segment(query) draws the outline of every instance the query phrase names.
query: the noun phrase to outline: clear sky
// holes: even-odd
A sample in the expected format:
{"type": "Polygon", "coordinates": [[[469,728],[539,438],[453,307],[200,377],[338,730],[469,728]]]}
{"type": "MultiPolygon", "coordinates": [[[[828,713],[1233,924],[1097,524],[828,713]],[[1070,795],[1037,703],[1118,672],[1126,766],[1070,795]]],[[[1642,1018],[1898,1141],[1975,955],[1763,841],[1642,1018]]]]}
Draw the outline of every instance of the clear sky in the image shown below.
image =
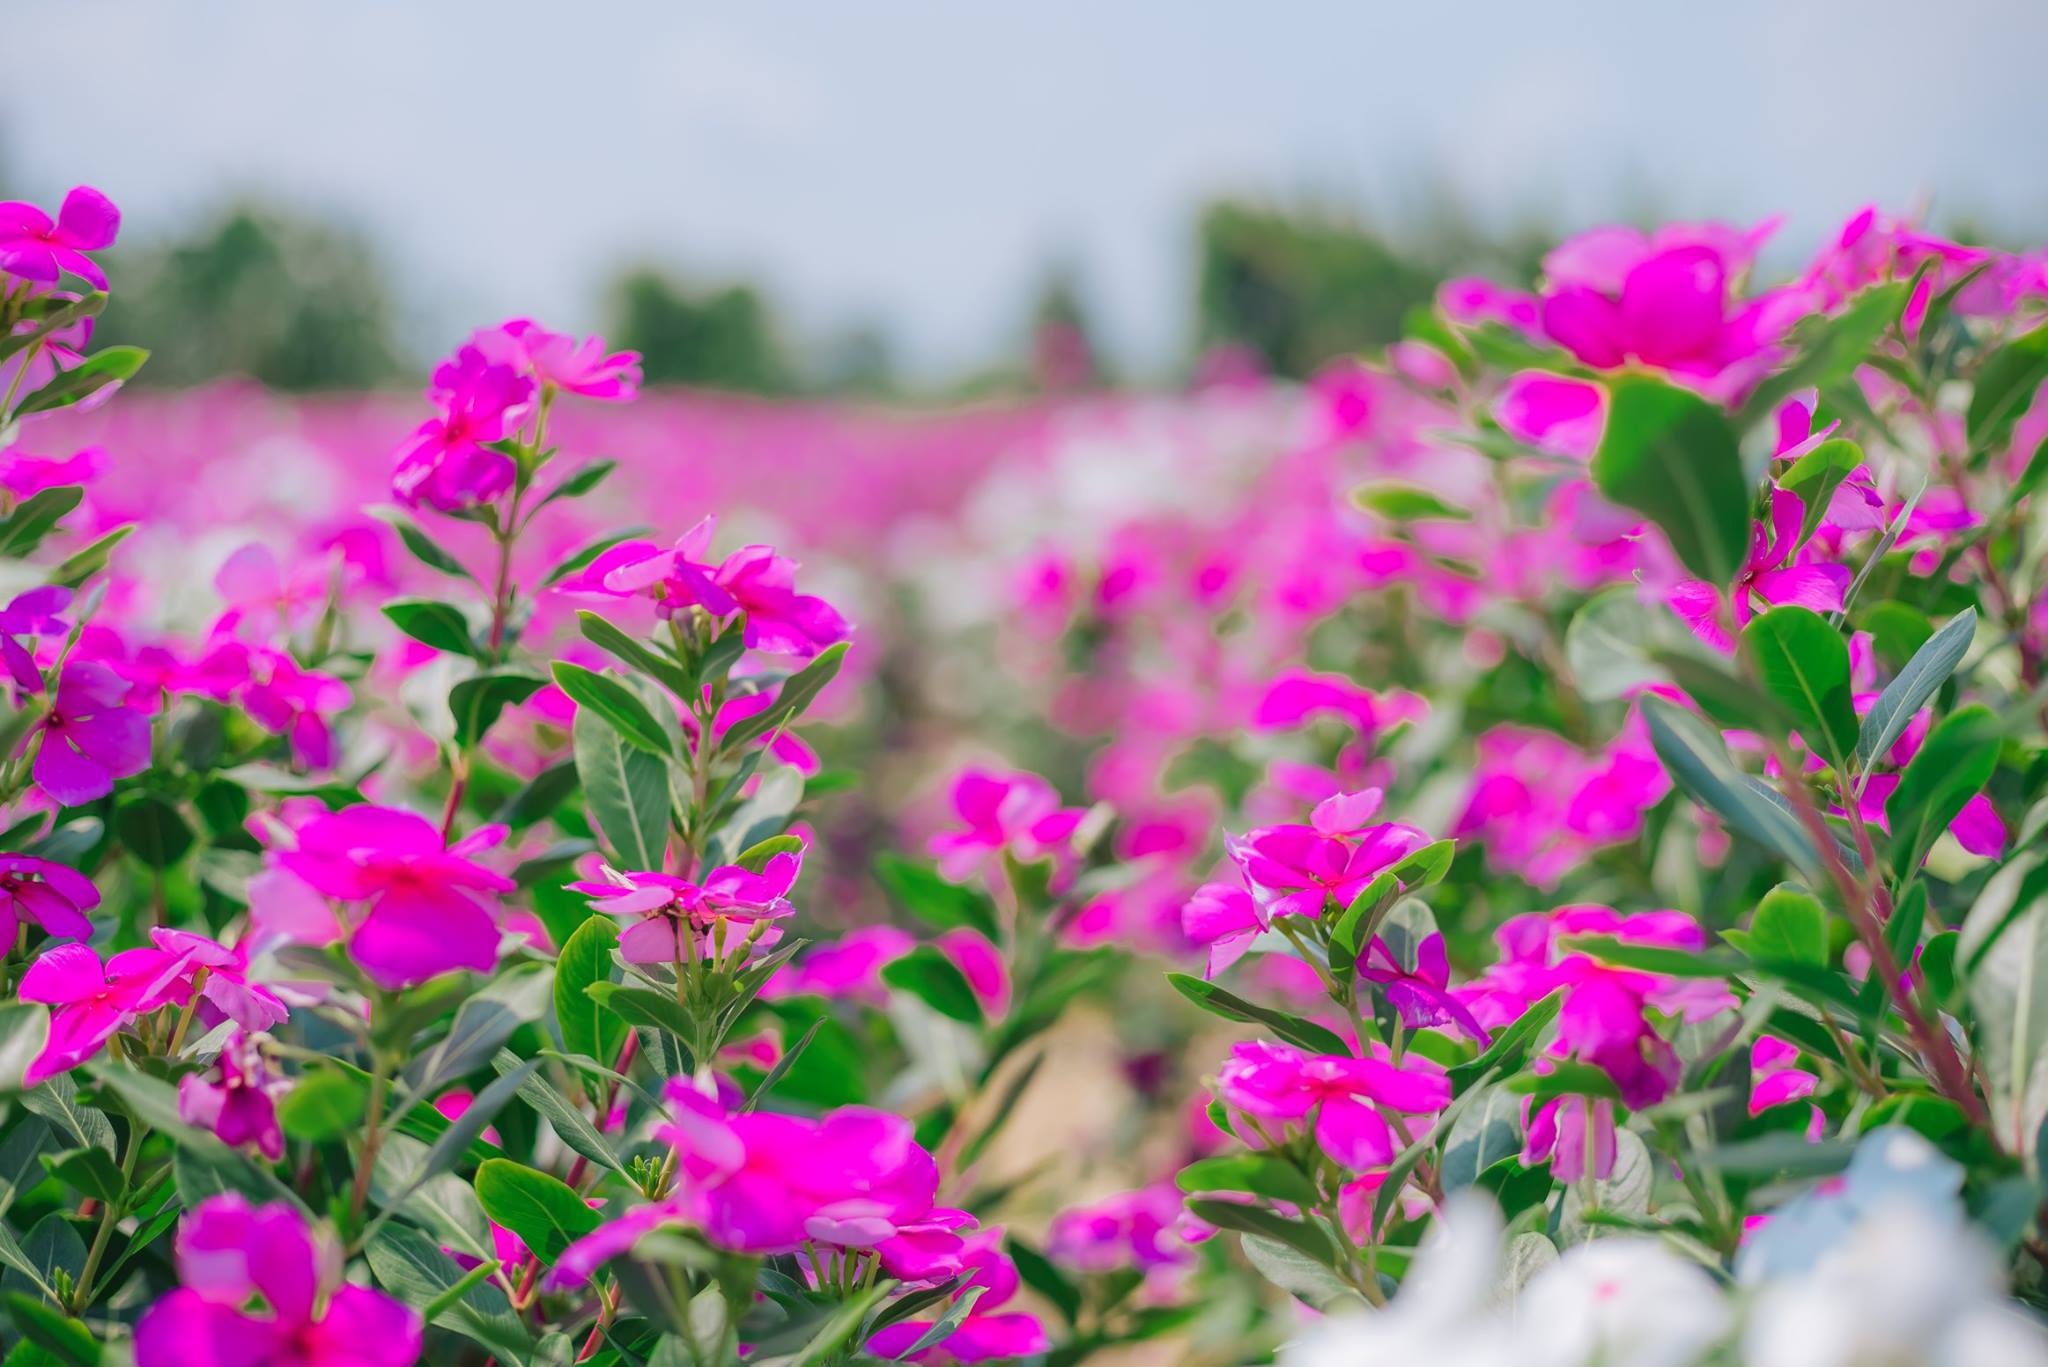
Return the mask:
{"type": "Polygon", "coordinates": [[[1790,217],[1784,238],[1801,253],[1858,203],[1919,204],[2048,240],[2048,4],[2038,0],[1409,0],[745,0],[583,0],[66,0],[12,12],[7,79],[0,83],[0,153],[13,184],[46,199],[83,180],[112,193],[136,233],[185,226],[231,192],[248,191],[349,218],[375,237],[397,269],[421,350],[440,348],[474,322],[530,311],[561,327],[595,322],[597,289],[624,254],[761,278],[807,331],[872,319],[886,324],[914,371],[940,375],[972,369],[1017,334],[1029,283],[1056,254],[1078,261],[1112,349],[1139,366],[1169,362],[1186,329],[1191,205],[1220,190],[1337,199],[1388,215],[1425,185],[1449,190],[1490,221],[1533,215],[1565,227],[1652,207],[1672,216],[1790,217]]]}

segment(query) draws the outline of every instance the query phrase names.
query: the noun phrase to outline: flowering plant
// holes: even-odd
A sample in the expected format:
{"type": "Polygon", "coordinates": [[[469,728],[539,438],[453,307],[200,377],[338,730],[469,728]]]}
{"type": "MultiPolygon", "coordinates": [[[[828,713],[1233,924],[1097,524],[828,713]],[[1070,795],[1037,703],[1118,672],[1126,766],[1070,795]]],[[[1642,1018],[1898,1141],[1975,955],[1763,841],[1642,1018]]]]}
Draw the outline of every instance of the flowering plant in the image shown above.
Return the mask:
{"type": "Polygon", "coordinates": [[[744,544],[628,462],[575,459],[639,393],[638,358],[519,319],[474,335],[432,373],[427,417],[391,421],[372,505],[281,521],[193,586],[188,548],[123,503],[121,429],[94,412],[145,357],[91,342],[119,215],[87,188],[57,211],[0,204],[0,637],[11,706],[0,726],[0,1292],[13,1364],[1082,1362],[1151,1341],[1167,1360],[1349,1362],[1416,1352],[1476,1363],[2046,1362],[2048,1089],[2048,589],[2040,555],[2048,452],[2048,266],[1860,214],[1792,281],[1757,281],[1758,231],[1598,229],[1559,246],[1534,292],[1457,281],[1384,357],[1346,361],[1305,389],[1234,381],[1184,399],[1064,412],[1022,466],[987,476],[1001,531],[893,584],[901,613],[762,541],[744,544]],[[938,620],[969,580],[1001,586],[964,631],[938,620]],[[645,527],[621,532],[593,509],[634,480],[645,527]],[[36,455],[95,425],[103,445],[36,455]]]}

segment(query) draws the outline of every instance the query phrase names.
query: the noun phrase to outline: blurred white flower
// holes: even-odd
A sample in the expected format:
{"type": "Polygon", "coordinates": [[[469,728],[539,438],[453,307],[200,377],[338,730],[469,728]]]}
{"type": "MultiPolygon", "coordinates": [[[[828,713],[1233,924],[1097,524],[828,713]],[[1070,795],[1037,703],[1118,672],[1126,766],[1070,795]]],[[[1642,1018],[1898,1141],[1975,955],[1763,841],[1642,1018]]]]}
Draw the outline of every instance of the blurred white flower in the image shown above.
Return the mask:
{"type": "Polygon", "coordinates": [[[1535,1367],[1576,1367],[1597,1362],[1602,1367],[1687,1367],[1700,1361],[1731,1327],[1732,1315],[1719,1286],[1704,1269],[1650,1238],[1609,1238],[1578,1245],[1531,1281],[1514,1308],[1523,1361],[1535,1367]]]}

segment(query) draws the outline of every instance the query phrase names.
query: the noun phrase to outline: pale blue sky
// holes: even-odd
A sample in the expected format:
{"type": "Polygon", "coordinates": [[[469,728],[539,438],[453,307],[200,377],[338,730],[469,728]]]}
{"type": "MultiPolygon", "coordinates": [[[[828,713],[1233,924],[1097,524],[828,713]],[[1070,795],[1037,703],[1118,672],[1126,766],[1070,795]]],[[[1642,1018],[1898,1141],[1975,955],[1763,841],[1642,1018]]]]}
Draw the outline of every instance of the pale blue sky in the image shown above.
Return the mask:
{"type": "Polygon", "coordinates": [[[1113,348],[1139,366],[1167,364],[1185,332],[1189,206],[1218,190],[1324,197],[1383,207],[1427,182],[1447,186],[1491,219],[1531,214],[1574,227],[1651,203],[1672,215],[1791,216],[1785,243],[1800,252],[1861,201],[1933,205],[2048,238],[2048,103],[2040,89],[2048,10],[2040,0],[1767,0],[1622,2],[1206,0],[752,0],[748,3],[472,3],[468,0],[69,0],[12,14],[9,74],[0,87],[0,151],[15,183],[44,198],[81,179],[111,192],[138,233],[180,226],[238,188],[347,215],[378,238],[400,274],[420,348],[439,348],[470,323],[528,311],[564,327],[594,322],[596,288],[622,253],[762,277],[806,330],[878,318],[925,375],[971,370],[1015,334],[1029,281],[1057,253],[1079,261],[1113,348]]]}

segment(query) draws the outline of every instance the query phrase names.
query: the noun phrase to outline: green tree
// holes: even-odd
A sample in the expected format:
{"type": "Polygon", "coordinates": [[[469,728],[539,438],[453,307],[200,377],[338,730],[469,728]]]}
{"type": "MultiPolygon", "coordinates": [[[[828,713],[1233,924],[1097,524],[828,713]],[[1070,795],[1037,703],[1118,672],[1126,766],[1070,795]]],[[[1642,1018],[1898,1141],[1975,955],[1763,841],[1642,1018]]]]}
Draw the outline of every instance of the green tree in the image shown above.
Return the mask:
{"type": "Polygon", "coordinates": [[[149,347],[153,358],[139,382],[163,386],[187,385],[227,375],[244,375],[281,390],[361,389],[392,382],[405,371],[395,338],[395,306],[386,286],[387,275],[364,240],[344,229],[266,208],[242,204],[187,240],[121,251],[109,265],[116,287],[102,323],[102,337],[149,347]]]}
{"type": "Polygon", "coordinates": [[[740,283],[697,290],[651,268],[638,268],[624,275],[614,287],[607,336],[616,346],[641,351],[645,377],[651,383],[674,383],[769,394],[790,393],[796,386],[794,369],[784,349],[767,301],[754,287],[740,283]]]}

